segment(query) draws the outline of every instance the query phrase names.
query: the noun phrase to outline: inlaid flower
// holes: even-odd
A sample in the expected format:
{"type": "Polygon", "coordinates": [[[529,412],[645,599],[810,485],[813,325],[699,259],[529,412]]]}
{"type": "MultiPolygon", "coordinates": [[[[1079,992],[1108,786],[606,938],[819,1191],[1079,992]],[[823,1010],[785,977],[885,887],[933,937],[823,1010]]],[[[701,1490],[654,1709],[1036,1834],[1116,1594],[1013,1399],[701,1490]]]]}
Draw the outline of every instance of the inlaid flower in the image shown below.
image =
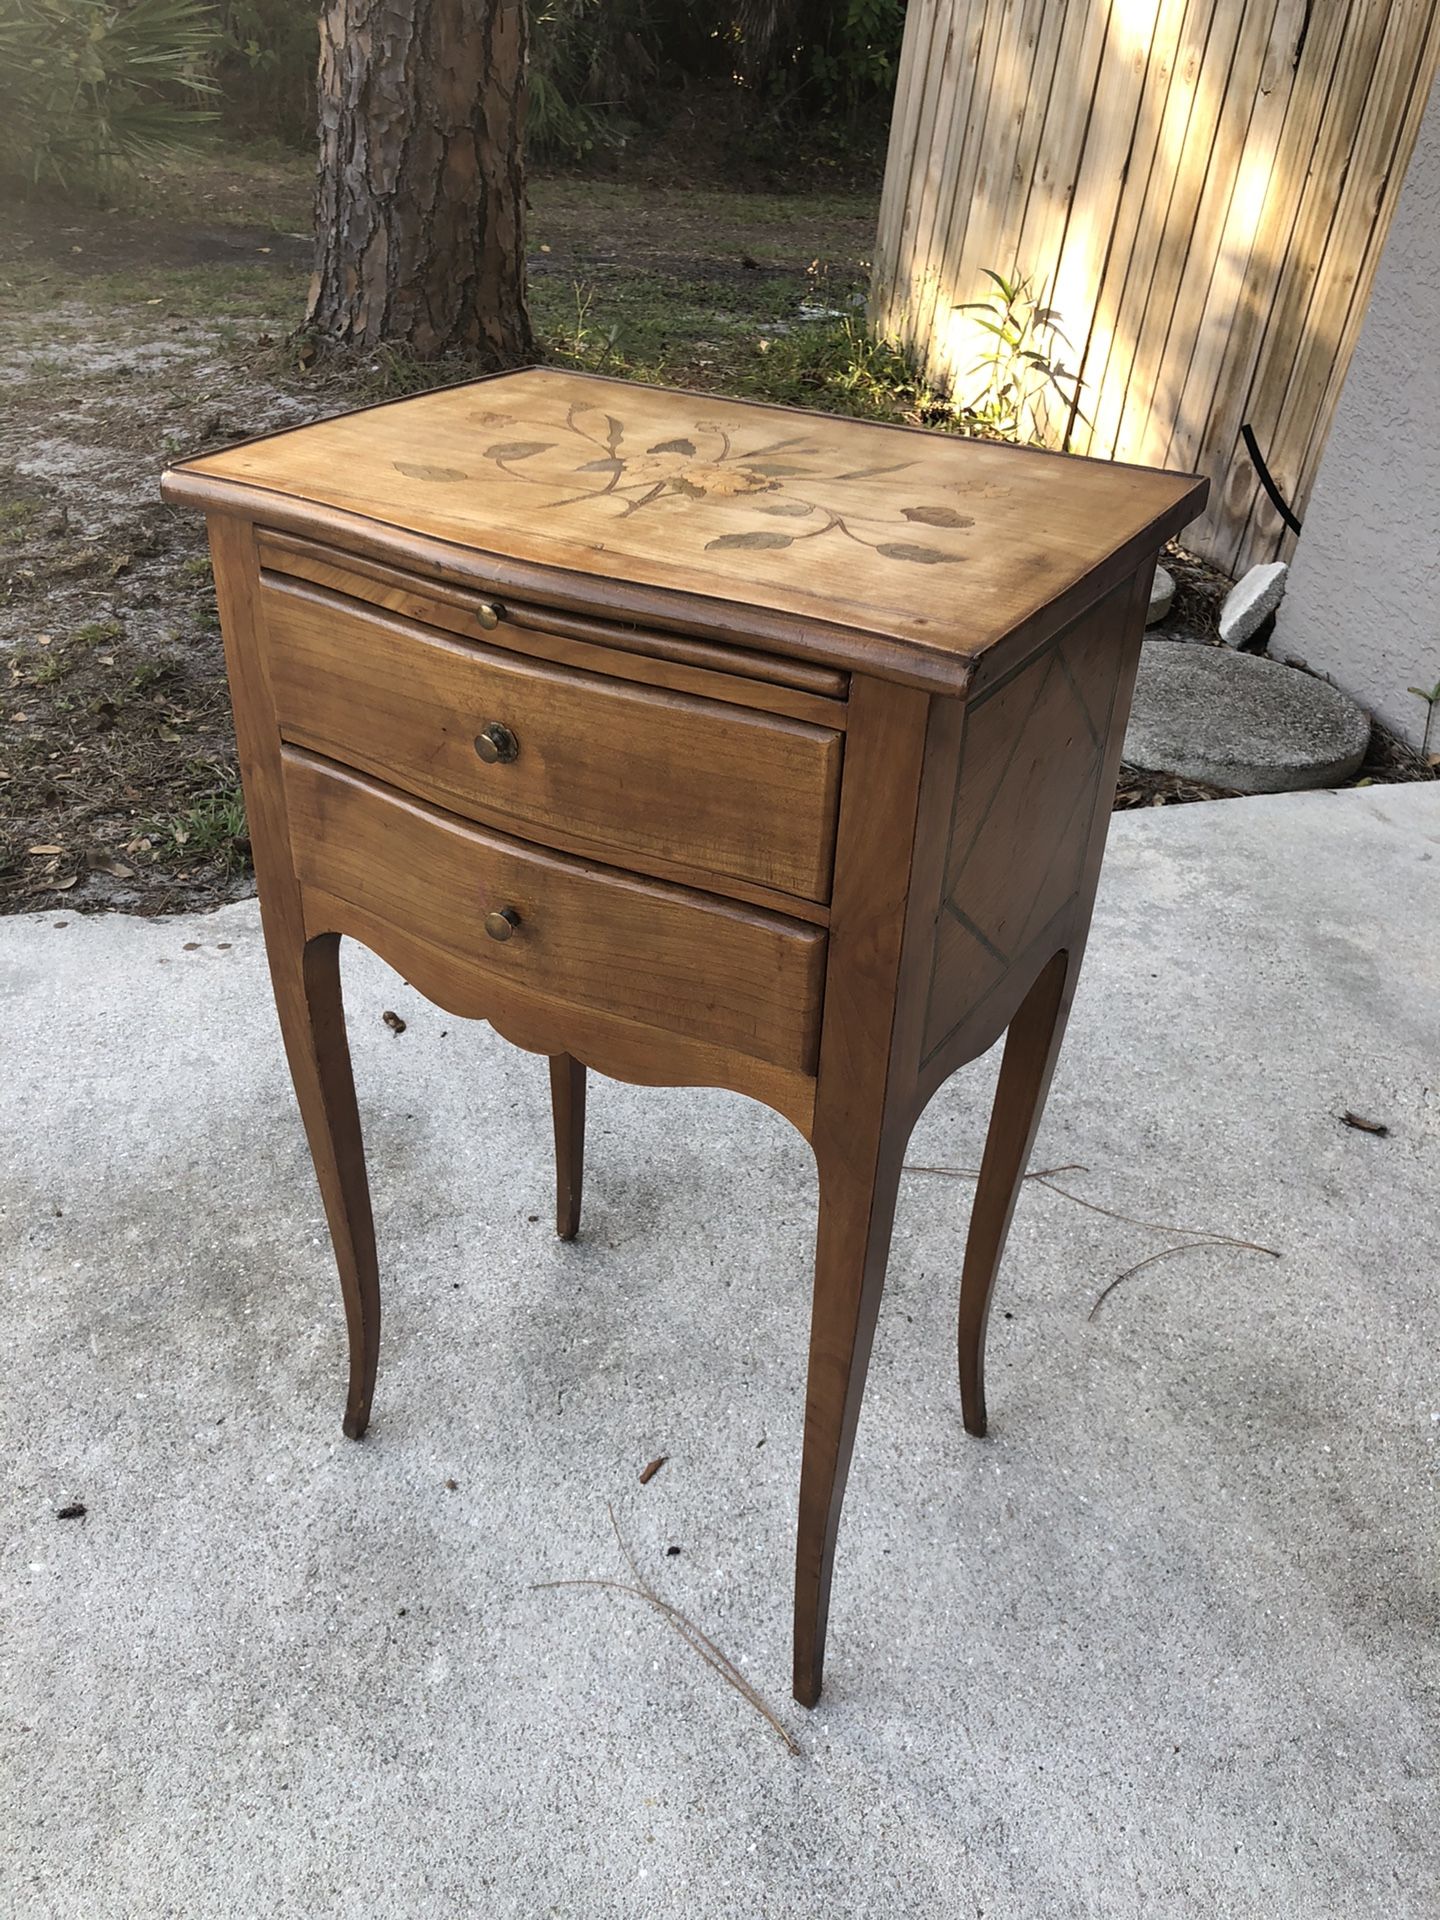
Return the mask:
{"type": "Polygon", "coordinates": [[[705,551],[776,551],[831,534],[859,543],[890,561],[929,566],[956,564],[967,558],[963,543],[952,538],[943,545],[916,537],[918,528],[959,535],[974,525],[973,517],[943,502],[918,502],[877,510],[873,490],[856,491],[857,484],[904,473],[916,463],[909,457],[837,474],[806,429],[746,446],[727,427],[702,419],[683,435],[647,443],[628,433],[624,421],[605,410],[571,405],[562,428],[498,431],[502,421],[487,413],[482,457],[509,477],[548,491],[550,498],[536,503],[544,511],[610,501],[615,518],[666,511],[686,501],[710,500],[752,509],[755,525],[714,534],[705,543],[705,551]]]}

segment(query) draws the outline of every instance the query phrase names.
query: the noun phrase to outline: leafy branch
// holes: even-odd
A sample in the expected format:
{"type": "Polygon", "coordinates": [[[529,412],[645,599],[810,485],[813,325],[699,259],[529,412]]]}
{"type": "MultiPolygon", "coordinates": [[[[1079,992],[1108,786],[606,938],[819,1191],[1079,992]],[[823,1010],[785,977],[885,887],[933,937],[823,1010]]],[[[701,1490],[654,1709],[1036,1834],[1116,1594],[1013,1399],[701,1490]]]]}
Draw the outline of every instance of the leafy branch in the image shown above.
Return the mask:
{"type": "Polygon", "coordinates": [[[994,288],[985,300],[963,303],[959,310],[976,316],[973,324],[994,343],[961,378],[983,380],[958,407],[962,425],[979,436],[1031,444],[1044,438],[1041,426],[1046,398],[1053,393],[1063,403],[1068,421],[1086,418],[1079,408],[1080,377],[1066,367],[1058,349],[1069,346],[1056,308],[1041,304],[1030,276],[1010,280],[989,268],[983,270],[994,288]]]}

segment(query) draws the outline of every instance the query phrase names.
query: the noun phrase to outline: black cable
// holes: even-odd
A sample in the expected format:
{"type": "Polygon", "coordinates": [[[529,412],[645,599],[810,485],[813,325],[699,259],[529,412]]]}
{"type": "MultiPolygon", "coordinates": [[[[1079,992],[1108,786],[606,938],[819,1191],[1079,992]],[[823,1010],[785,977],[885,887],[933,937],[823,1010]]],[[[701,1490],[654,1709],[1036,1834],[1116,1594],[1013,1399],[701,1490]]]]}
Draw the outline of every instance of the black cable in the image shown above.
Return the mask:
{"type": "Polygon", "coordinates": [[[1298,535],[1302,532],[1302,523],[1286,503],[1263,458],[1251,426],[1247,423],[1241,429],[1242,437],[1263,489],[1288,528],[1298,535]]]}

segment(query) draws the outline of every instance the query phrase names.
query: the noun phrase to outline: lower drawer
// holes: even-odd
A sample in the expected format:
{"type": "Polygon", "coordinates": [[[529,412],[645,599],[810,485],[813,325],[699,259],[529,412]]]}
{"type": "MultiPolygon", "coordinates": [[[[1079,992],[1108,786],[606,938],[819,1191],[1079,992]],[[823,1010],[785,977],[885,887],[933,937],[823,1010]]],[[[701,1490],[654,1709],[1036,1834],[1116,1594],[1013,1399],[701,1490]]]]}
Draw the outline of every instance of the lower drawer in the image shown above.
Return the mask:
{"type": "Polygon", "coordinates": [[[804,1074],[815,1072],[826,945],[825,932],[762,910],[739,907],[681,887],[640,880],[485,831],[303,750],[287,748],[282,757],[295,868],[302,883],[532,992],[804,1074]],[[487,917],[504,913],[501,939],[487,932],[487,917]]]}

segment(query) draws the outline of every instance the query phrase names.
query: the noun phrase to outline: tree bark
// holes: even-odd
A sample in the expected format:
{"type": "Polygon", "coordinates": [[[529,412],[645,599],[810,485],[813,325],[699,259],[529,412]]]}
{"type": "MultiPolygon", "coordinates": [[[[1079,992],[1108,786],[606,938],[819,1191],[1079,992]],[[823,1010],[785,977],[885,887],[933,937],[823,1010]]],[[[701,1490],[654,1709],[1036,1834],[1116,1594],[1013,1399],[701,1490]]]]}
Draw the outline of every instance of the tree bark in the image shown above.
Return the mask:
{"type": "Polygon", "coordinates": [[[522,144],[527,23],[525,0],[327,0],[320,21],[319,108],[320,146],[315,263],[306,322],[321,338],[358,348],[401,342],[422,360],[463,350],[504,366],[530,359],[534,344],[526,305],[522,144]]]}

